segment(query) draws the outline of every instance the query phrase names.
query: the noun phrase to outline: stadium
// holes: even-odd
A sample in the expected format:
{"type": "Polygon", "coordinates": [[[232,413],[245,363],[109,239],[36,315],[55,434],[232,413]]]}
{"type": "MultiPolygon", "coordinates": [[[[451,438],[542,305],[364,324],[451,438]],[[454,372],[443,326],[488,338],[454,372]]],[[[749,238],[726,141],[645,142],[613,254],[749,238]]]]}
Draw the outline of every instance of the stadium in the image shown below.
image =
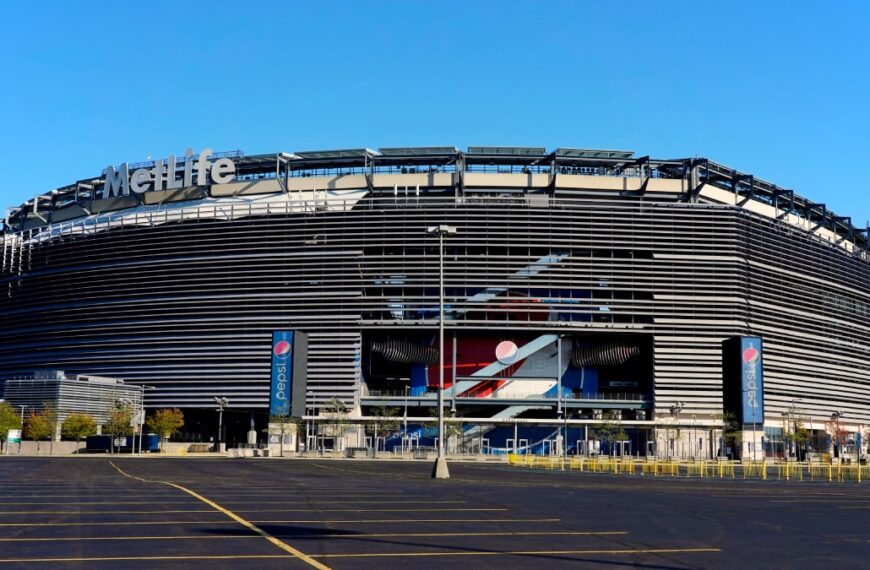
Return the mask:
{"type": "Polygon", "coordinates": [[[422,147],[246,154],[188,150],[182,157],[115,166],[9,209],[2,229],[0,379],[22,379],[52,371],[115,378],[143,387],[146,408],[179,407],[185,411],[189,438],[214,435],[217,397],[227,399],[228,442],[243,440],[251,422],[260,433],[275,414],[324,419],[338,407],[360,426],[399,409],[399,425],[383,445],[427,439],[426,423],[437,404],[441,370],[455,450],[589,453],[619,443],[619,453],[715,457],[727,446],[742,457],[791,453],[788,435],[800,424],[811,434],[808,450],[855,449],[870,420],[870,244],[868,230],[791,190],[703,158],[655,159],[625,151],[522,147],[422,147]],[[601,427],[625,431],[620,441],[602,442],[601,427]],[[731,418],[737,425],[737,438],[724,437],[731,418]]]}

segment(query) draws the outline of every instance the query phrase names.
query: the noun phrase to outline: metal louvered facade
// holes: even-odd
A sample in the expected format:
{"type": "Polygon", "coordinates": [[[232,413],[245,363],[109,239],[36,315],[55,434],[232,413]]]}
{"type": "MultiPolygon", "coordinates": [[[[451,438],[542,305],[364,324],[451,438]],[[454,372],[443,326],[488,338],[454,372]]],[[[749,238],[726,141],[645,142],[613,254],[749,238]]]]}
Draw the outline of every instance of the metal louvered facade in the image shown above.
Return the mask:
{"type": "MultiPolygon", "coordinates": [[[[210,407],[214,395],[228,396],[237,407],[268,408],[271,334],[275,329],[297,329],[309,333],[308,386],[319,406],[335,398],[356,407],[366,392],[361,363],[365,335],[438,330],[438,242],[425,234],[428,226],[447,223],[458,230],[445,241],[446,331],[486,331],[595,336],[610,345],[609,354],[575,354],[577,359],[627,360],[638,351],[622,344],[627,333],[650,339],[654,380],[647,395],[654,418],[681,401],[684,415],[714,418],[723,407],[722,341],[735,336],[754,335],[764,338],[766,414],[777,419],[799,400],[805,413],[821,419],[840,409],[853,421],[870,423],[870,265],[863,231],[831,222],[833,215],[757,181],[746,191],[746,176],[728,176],[697,160],[653,162],[628,156],[572,156],[518,157],[499,149],[502,154],[438,158],[440,170],[423,174],[410,168],[436,159],[413,154],[348,163],[343,156],[303,158],[282,183],[273,161],[260,165],[262,192],[204,193],[201,200],[103,210],[55,222],[47,212],[19,210],[20,219],[6,221],[0,282],[0,377],[22,376],[43,368],[113,377],[157,387],[145,394],[147,406],[210,407]],[[479,296],[486,290],[506,291],[495,305],[479,296]]],[[[382,339],[378,351],[432,361],[431,350],[382,339]]]]}

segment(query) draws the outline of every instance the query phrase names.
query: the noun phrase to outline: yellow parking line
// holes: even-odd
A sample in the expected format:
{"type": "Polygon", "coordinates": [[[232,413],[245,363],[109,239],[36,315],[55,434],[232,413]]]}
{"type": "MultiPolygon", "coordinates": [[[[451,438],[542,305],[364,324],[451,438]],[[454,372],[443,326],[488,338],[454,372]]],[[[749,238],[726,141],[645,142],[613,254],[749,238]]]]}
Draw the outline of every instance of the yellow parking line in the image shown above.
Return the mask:
{"type": "MultiPolygon", "coordinates": [[[[152,505],[157,504],[166,505],[179,504],[183,505],[198,504],[197,500],[167,501],[152,500],[150,501],[53,501],[37,502],[29,501],[23,502],[15,501],[2,503],[3,506],[14,505],[34,506],[45,505],[152,505]]],[[[465,500],[402,500],[398,501],[384,500],[322,500],[312,499],[315,504],[467,504],[465,500]]],[[[253,500],[224,501],[224,503],[269,504],[297,504],[308,501],[305,498],[291,501],[253,500]]]]}
{"type": "Polygon", "coordinates": [[[325,513],[334,512],[503,512],[509,510],[505,508],[430,508],[412,509],[408,508],[390,509],[360,509],[356,508],[344,509],[320,509],[315,507],[310,509],[277,509],[247,510],[249,509],[238,510],[238,512],[253,513],[284,512],[321,512],[325,513]]]}
{"type": "MultiPolygon", "coordinates": [[[[209,506],[219,511],[240,524],[258,534],[271,543],[284,551],[289,553],[310,565],[321,570],[328,570],[328,567],[318,562],[302,552],[294,548],[229,510],[187,488],[177,484],[169,482],[157,482],[180,490],[200,500],[209,506]]],[[[147,483],[152,483],[150,481],[130,475],[123,471],[110,461],[110,465],[123,475],[147,483]]]]}
{"type": "Polygon", "coordinates": [[[399,523],[405,524],[410,523],[443,523],[458,524],[471,522],[476,523],[515,523],[538,522],[562,522],[559,518],[508,519],[460,519],[450,518],[448,519],[360,519],[338,520],[258,520],[253,522],[264,524],[291,524],[314,523],[342,524],[363,523],[374,523],[378,524],[399,523]]]}
{"type": "MultiPolygon", "coordinates": [[[[519,523],[542,522],[562,522],[559,518],[502,519],[462,519],[450,518],[448,519],[313,519],[291,520],[255,520],[249,522],[263,524],[388,524],[399,523],[403,524],[414,523],[448,523],[452,524],[473,523],[519,523]]],[[[90,526],[135,526],[158,525],[189,525],[193,523],[210,525],[219,524],[233,524],[234,521],[189,521],[131,521],[109,522],[52,522],[48,523],[30,522],[0,523],[0,527],[19,527],[90,526]]]]}
{"type": "Polygon", "coordinates": [[[194,510],[112,510],[78,511],[0,511],[0,515],[38,515],[42,514],[47,515],[64,515],[73,516],[103,514],[107,515],[122,514],[139,514],[143,515],[160,514],[199,513],[214,513],[223,514],[217,510],[198,509],[194,510]]]}
{"type": "MultiPolygon", "coordinates": [[[[305,509],[235,509],[240,513],[289,513],[300,512],[305,513],[364,512],[476,512],[506,511],[508,508],[438,508],[404,509],[320,509],[316,508],[305,509]]],[[[220,510],[191,509],[191,510],[98,510],[84,511],[0,511],[0,515],[50,515],[71,516],[109,514],[141,515],[195,513],[216,513],[227,514],[220,510]]]]}
{"type": "MultiPolygon", "coordinates": [[[[362,533],[358,534],[328,533],[296,535],[282,535],[275,533],[278,537],[291,538],[296,537],[309,539],[319,538],[361,539],[391,537],[419,538],[432,537],[436,538],[447,537],[484,537],[515,536],[603,536],[628,535],[627,531],[497,531],[493,532],[399,533],[362,533]]],[[[91,541],[113,541],[178,540],[201,540],[261,538],[255,534],[241,534],[216,536],[208,535],[141,536],[80,537],[28,537],[0,538],[0,542],[53,542],[66,541],[70,542],[91,541]]]]}
{"type": "Polygon", "coordinates": [[[720,548],[654,548],[649,549],[577,550],[514,551],[462,551],[428,552],[382,553],[325,554],[313,556],[320,558],[364,558],[387,557],[435,557],[458,556],[495,556],[518,555],[619,555],[654,554],[703,553],[721,552],[720,548]]]}
{"type": "MultiPolygon", "coordinates": [[[[250,559],[288,559],[292,557],[286,554],[276,554],[274,555],[198,555],[187,556],[183,555],[173,556],[137,556],[115,557],[90,557],[68,558],[22,558],[0,559],[0,563],[40,563],[63,562],[97,562],[120,561],[154,561],[185,560],[227,560],[250,559]]],[[[330,568],[316,561],[311,561],[317,564],[317,568],[330,568]]]]}

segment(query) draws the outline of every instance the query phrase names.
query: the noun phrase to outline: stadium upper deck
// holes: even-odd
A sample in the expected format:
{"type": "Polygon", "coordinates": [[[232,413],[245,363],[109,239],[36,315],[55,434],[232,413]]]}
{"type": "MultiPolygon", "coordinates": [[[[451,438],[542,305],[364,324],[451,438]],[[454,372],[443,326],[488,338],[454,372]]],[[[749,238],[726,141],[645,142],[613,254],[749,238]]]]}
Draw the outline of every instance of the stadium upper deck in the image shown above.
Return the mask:
{"type": "MultiPolygon", "coordinates": [[[[209,160],[232,159],[236,169],[234,183],[211,185],[211,191],[198,185],[185,191],[167,190],[107,199],[102,189],[106,182],[106,172],[45,193],[7,211],[2,228],[4,234],[146,205],[190,207],[190,201],[214,198],[234,198],[254,194],[316,189],[306,178],[331,180],[322,190],[360,188],[375,192],[412,188],[414,192],[461,191],[474,187],[520,187],[530,192],[553,193],[558,188],[603,187],[636,195],[666,191],[674,200],[686,202],[711,201],[739,206],[802,228],[867,260],[870,247],[870,227],[857,228],[848,216],[840,216],[816,202],[774,184],[704,158],[653,159],[648,156],[638,157],[631,151],[558,148],[550,152],[541,147],[469,147],[465,152],[453,147],[411,147],[405,148],[355,149],[266,154],[246,156],[240,151],[209,154],[209,160]],[[616,184],[584,184],[583,177],[611,177],[616,184]],[[249,184],[270,179],[274,184],[249,184]],[[478,174],[503,175],[482,177],[478,174]]],[[[196,157],[181,157],[172,164],[179,177],[196,157]]],[[[129,165],[129,170],[162,167],[162,160],[129,165]]]]}

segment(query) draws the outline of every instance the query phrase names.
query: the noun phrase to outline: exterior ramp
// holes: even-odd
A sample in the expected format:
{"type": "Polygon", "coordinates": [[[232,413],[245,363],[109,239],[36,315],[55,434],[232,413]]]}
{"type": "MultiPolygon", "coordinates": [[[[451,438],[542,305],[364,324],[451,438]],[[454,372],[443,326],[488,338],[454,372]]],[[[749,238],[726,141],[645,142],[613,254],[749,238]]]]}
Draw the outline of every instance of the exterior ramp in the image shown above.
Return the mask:
{"type": "MultiPolygon", "coordinates": [[[[494,419],[512,419],[529,410],[536,409],[548,409],[548,406],[521,406],[511,406],[499,412],[491,417],[494,419]]],[[[494,429],[497,425],[487,424],[473,426],[464,432],[463,438],[467,440],[477,438],[494,429]]]]}

